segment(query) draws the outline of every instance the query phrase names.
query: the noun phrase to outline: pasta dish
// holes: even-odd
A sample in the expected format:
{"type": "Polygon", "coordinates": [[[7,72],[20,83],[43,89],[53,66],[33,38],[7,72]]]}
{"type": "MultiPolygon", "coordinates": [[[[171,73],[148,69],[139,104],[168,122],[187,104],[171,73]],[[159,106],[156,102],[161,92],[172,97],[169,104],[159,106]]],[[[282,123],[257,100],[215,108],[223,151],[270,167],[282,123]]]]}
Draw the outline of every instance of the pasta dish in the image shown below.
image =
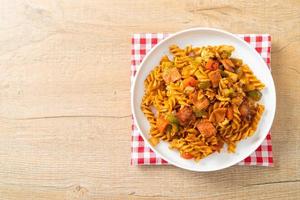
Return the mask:
{"type": "Polygon", "coordinates": [[[154,146],[158,144],[161,140],[166,141],[170,144],[170,148],[179,151],[181,157],[188,159],[193,159],[197,161],[215,152],[220,152],[224,145],[227,144],[227,151],[234,153],[238,142],[254,134],[256,130],[264,110],[264,106],[258,102],[262,96],[261,91],[265,86],[253,73],[247,64],[243,63],[242,59],[234,58],[231,55],[234,50],[233,46],[225,45],[196,47],[188,46],[182,49],[176,45],[171,45],[169,49],[171,56],[164,55],[161,59],[159,65],[152,70],[144,81],[145,90],[141,105],[142,110],[150,124],[150,135],[149,142],[154,146]]]}

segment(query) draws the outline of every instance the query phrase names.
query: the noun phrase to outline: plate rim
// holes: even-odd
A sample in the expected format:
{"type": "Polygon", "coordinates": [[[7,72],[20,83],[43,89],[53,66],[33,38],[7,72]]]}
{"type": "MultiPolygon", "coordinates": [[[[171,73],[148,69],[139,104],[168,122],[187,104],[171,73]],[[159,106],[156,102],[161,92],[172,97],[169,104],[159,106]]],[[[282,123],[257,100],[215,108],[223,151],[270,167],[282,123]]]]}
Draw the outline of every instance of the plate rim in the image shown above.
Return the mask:
{"type": "Polygon", "coordinates": [[[230,167],[235,165],[243,160],[252,154],[262,143],[265,139],[271,128],[273,124],[276,112],[276,102],[277,98],[276,94],[276,90],[273,77],[271,71],[268,67],[266,63],[261,56],[252,46],[242,39],[236,35],[227,31],[219,29],[207,27],[196,27],[182,30],[169,35],[165,38],[160,41],[152,48],[150,50],[145,56],[142,61],[139,65],[139,67],[136,71],[133,81],[131,89],[131,108],[133,119],[138,130],[144,141],[149,148],[157,155],[161,158],[165,160],[169,163],[179,168],[189,170],[189,171],[204,172],[216,171],[230,167]],[[187,32],[191,32],[195,31],[213,31],[221,33],[233,37],[246,45],[248,48],[253,50],[259,59],[263,61],[264,65],[267,69],[272,81],[271,83],[274,89],[274,109],[273,107],[274,112],[272,116],[271,120],[269,124],[267,124],[267,130],[265,136],[266,137],[262,137],[255,147],[254,150],[246,154],[246,156],[239,159],[238,158],[236,162],[225,165],[221,167],[218,167],[206,170],[201,170],[179,165],[175,162],[171,161],[154,148],[149,142],[145,135],[142,131],[136,117],[136,110],[134,106],[134,98],[136,90],[136,86],[137,78],[141,71],[142,67],[150,55],[161,45],[165,42],[172,38],[187,32]]]}

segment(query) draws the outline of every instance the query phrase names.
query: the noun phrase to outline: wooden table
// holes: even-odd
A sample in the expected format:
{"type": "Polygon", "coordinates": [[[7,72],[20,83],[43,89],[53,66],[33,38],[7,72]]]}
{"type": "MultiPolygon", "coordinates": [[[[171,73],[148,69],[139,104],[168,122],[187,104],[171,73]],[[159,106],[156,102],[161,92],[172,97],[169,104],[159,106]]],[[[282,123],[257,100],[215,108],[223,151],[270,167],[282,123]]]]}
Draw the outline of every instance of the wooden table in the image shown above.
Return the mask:
{"type": "Polygon", "coordinates": [[[187,198],[198,199],[300,199],[300,106],[300,69],[299,65],[300,49],[300,2],[296,0],[274,1],[184,1],[127,1],[65,0],[49,1],[31,0],[24,1],[0,0],[0,199],[56,199],[183,199],[187,198]],[[272,37],[272,71],[277,90],[277,112],[272,131],[275,164],[274,168],[237,166],[211,173],[195,173],[170,166],[146,166],[142,167],[130,166],[130,130],[131,122],[130,99],[130,39],[133,33],[146,32],[173,32],[197,26],[217,27],[235,33],[270,33],[272,37]]]}

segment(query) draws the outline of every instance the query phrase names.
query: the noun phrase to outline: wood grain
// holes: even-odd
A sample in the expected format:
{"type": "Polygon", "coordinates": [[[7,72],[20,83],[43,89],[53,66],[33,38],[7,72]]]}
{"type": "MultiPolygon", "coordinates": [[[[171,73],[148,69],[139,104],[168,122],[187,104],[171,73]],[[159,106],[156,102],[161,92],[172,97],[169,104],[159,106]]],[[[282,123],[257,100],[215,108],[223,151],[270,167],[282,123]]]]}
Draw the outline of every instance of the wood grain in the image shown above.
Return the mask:
{"type": "Polygon", "coordinates": [[[298,63],[300,52],[300,2],[296,0],[274,1],[171,1],[167,0],[151,1],[123,1],[111,0],[107,1],[85,0],[70,1],[36,0],[0,0],[0,199],[10,200],[55,199],[201,199],[300,199],[300,116],[300,70],[298,63]],[[275,168],[235,166],[221,171],[207,173],[197,173],[186,171],[170,166],[148,166],[140,167],[130,166],[130,126],[131,122],[129,77],[130,71],[130,38],[133,33],[146,32],[164,32],[169,33],[196,26],[204,26],[220,28],[235,33],[270,33],[272,37],[272,71],[277,90],[277,111],[272,131],[275,162],[275,168]]]}

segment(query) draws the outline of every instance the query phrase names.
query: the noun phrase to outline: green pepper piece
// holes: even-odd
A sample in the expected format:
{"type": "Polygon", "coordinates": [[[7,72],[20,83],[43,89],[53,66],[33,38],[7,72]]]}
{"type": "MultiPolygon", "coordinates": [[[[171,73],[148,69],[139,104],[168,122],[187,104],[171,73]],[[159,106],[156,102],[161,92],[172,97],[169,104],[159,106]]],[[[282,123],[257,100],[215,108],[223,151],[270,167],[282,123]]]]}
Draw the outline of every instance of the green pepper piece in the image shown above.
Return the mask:
{"type": "Polygon", "coordinates": [[[202,117],[207,115],[208,113],[204,110],[199,110],[195,108],[193,110],[194,114],[195,112],[196,117],[202,117]]]}
{"type": "Polygon", "coordinates": [[[210,81],[200,81],[198,84],[199,89],[206,89],[210,87],[211,85],[210,81]]]}
{"type": "Polygon", "coordinates": [[[232,88],[228,88],[230,89],[224,89],[224,96],[227,97],[232,97],[234,93],[234,89],[232,88]]]}
{"type": "Polygon", "coordinates": [[[220,70],[220,73],[223,78],[225,77],[229,77],[227,76],[229,75],[222,70],[220,70]]]}
{"type": "Polygon", "coordinates": [[[177,117],[172,114],[168,114],[170,115],[167,115],[166,119],[172,124],[179,124],[179,122],[177,118],[177,117]]]}
{"type": "Polygon", "coordinates": [[[247,91],[247,96],[255,101],[259,101],[261,99],[262,95],[262,93],[258,90],[253,90],[248,92],[247,91]]]}

